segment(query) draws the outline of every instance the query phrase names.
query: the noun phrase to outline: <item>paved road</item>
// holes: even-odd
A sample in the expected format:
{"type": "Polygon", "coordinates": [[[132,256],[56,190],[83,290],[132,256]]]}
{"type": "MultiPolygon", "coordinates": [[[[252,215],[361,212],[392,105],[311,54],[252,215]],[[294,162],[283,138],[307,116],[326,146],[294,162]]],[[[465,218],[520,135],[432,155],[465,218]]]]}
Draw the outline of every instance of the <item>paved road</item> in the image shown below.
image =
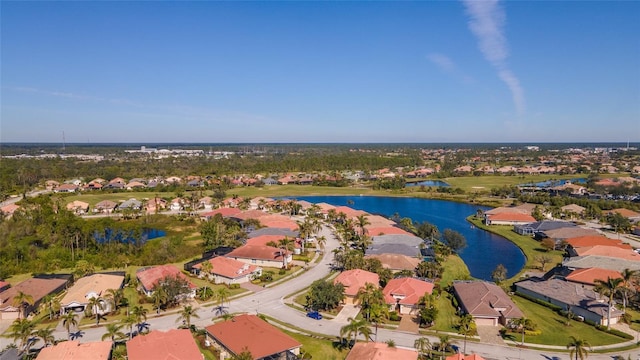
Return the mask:
{"type": "MultiPolygon", "coordinates": [[[[328,275],[330,271],[331,251],[339,246],[338,242],[331,233],[330,228],[324,227],[321,232],[327,239],[325,250],[326,255],[319,263],[297,276],[281,284],[260,292],[230,301],[228,312],[233,313],[262,313],[290,324],[295,327],[330,336],[337,336],[345,322],[325,319],[318,321],[307,318],[305,314],[284,304],[284,298],[308,286],[314,281],[328,275]]],[[[552,350],[544,351],[498,345],[467,342],[467,352],[479,354],[487,359],[506,360],[520,359],[525,360],[552,360],[569,359],[568,354],[552,350]]],[[[412,348],[414,342],[418,335],[411,333],[379,329],[377,340],[383,342],[392,339],[398,346],[412,348]]],[[[178,325],[178,315],[174,313],[163,316],[148,319],[151,330],[160,330],[174,328],[178,325]]],[[[199,307],[197,313],[200,318],[192,320],[193,324],[201,328],[212,324],[212,318],[216,317],[215,307],[199,307]]],[[[99,341],[104,333],[104,328],[88,328],[81,331],[80,342],[99,341]]],[[[633,359],[637,359],[640,354],[639,350],[607,354],[590,354],[588,360],[611,360],[616,355],[622,355],[626,359],[628,355],[633,359]]],[[[0,338],[0,349],[11,343],[12,339],[0,338]]],[[[63,331],[56,331],[55,338],[66,338],[67,334],[63,331]]],[[[432,343],[439,342],[436,337],[428,337],[432,343]]],[[[462,348],[463,342],[459,341],[457,345],[462,348]]]]}

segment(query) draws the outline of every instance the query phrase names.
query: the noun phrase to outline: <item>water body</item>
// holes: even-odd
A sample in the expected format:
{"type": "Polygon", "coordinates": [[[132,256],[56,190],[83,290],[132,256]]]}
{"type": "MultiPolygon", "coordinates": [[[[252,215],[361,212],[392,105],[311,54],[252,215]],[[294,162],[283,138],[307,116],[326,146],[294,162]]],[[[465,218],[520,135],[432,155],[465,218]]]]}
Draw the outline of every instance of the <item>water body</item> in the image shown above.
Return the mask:
{"type": "Polygon", "coordinates": [[[520,184],[519,186],[528,187],[535,187],[542,188],[560,186],[570,182],[574,184],[586,184],[587,180],[586,178],[576,178],[574,179],[551,180],[541,182],[524,184],[520,184]]]}
{"type": "Polygon", "coordinates": [[[437,226],[441,232],[448,228],[459,232],[466,238],[467,246],[459,254],[469,269],[472,276],[480,279],[491,280],[491,273],[499,264],[503,264],[507,269],[509,278],[521,270],[525,263],[525,257],[521,250],[511,242],[504,238],[486,231],[473,227],[466,221],[466,217],[475,214],[478,209],[486,210],[491,208],[448,201],[412,198],[387,197],[349,196],[307,196],[305,197],[296,197],[296,199],[317,203],[323,202],[337,206],[347,206],[374,214],[390,217],[397,213],[402,217],[408,217],[417,223],[427,221],[437,226]]]}
{"type": "Polygon", "coordinates": [[[423,181],[417,182],[412,182],[406,183],[406,187],[418,186],[437,187],[449,187],[451,186],[447,183],[443,181],[439,180],[427,180],[423,181]]]}
{"type": "Polygon", "coordinates": [[[167,232],[157,229],[143,229],[138,237],[135,231],[127,231],[120,229],[114,229],[106,228],[103,233],[97,232],[94,233],[94,239],[99,243],[111,242],[112,241],[123,243],[132,243],[143,244],[152,239],[165,236],[167,232]]]}

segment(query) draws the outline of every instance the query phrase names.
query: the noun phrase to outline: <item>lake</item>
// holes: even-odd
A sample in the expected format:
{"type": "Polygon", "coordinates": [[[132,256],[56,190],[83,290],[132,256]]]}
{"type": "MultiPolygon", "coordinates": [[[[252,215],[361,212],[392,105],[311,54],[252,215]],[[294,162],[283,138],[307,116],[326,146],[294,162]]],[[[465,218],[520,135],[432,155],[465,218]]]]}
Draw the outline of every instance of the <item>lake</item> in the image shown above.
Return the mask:
{"type": "Polygon", "coordinates": [[[448,201],[426,199],[395,197],[342,196],[305,196],[294,198],[315,203],[323,202],[337,206],[347,206],[370,213],[390,217],[397,213],[402,217],[409,217],[416,223],[427,221],[437,226],[441,233],[448,228],[459,232],[466,238],[467,246],[459,254],[469,269],[473,277],[487,280],[491,280],[491,273],[499,264],[503,264],[507,269],[509,278],[521,270],[525,263],[525,257],[521,250],[511,242],[504,238],[486,231],[473,227],[466,221],[466,217],[475,214],[478,209],[486,210],[491,208],[486,207],[448,201]]]}
{"type": "Polygon", "coordinates": [[[415,182],[410,182],[406,183],[406,187],[418,186],[435,187],[449,187],[451,186],[447,183],[443,181],[439,180],[427,180],[423,181],[415,182]]]}
{"type": "Polygon", "coordinates": [[[96,231],[94,234],[94,239],[99,243],[111,242],[112,241],[123,243],[143,244],[152,239],[165,236],[166,232],[163,230],[146,228],[141,230],[140,237],[138,237],[134,230],[128,231],[120,229],[114,229],[108,228],[102,233],[96,231]]]}

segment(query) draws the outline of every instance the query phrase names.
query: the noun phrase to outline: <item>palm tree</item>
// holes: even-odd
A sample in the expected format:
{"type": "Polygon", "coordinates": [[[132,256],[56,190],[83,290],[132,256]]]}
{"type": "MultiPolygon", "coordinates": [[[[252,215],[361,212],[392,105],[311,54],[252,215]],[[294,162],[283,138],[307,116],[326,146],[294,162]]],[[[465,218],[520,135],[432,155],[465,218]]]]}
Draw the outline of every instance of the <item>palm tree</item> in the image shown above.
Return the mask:
{"type": "Polygon", "coordinates": [[[287,255],[289,250],[292,250],[293,244],[293,240],[292,240],[287,237],[278,241],[278,245],[280,249],[284,249],[281,253],[283,260],[283,268],[287,269],[287,255]]]}
{"type": "Polygon", "coordinates": [[[316,241],[319,247],[322,251],[324,251],[326,243],[327,240],[325,236],[320,236],[316,238],[316,241]]]}
{"type": "Polygon", "coordinates": [[[423,337],[416,339],[414,342],[414,346],[421,356],[424,357],[428,356],[431,357],[432,346],[428,338],[424,337],[423,337]]]}
{"type": "Polygon", "coordinates": [[[208,259],[200,264],[200,270],[203,274],[206,279],[206,280],[210,281],[210,277],[212,273],[213,269],[213,265],[212,264],[208,259]]]}
{"type": "Polygon", "coordinates": [[[463,354],[467,354],[466,353],[467,336],[475,334],[476,330],[476,325],[473,318],[471,314],[465,314],[460,320],[458,326],[458,332],[464,336],[464,343],[463,354]]]}
{"type": "Polygon", "coordinates": [[[381,290],[375,285],[370,283],[366,283],[364,287],[360,289],[356,295],[356,301],[360,306],[365,315],[365,318],[368,322],[370,319],[370,311],[371,307],[377,304],[385,304],[384,296],[381,290]]]}
{"type": "Polygon", "coordinates": [[[134,306],[131,310],[131,315],[135,318],[137,327],[138,327],[138,332],[141,332],[144,323],[146,323],[148,310],[143,307],[144,306],[138,305],[134,306]]]}
{"type": "Polygon", "coordinates": [[[46,328],[37,330],[35,333],[36,336],[42,339],[43,343],[44,343],[44,347],[54,344],[55,340],[55,338],[53,334],[55,328],[49,327],[46,328]]]}
{"type": "Polygon", "coordinates": [[[20,309],[20,312],[19,317],[22,318],[26,318],[26,308],[29,306],[34,304],[34,300],[32,295],[24,293],[25,292],[19,291],[18,290],[17,295],[14,296],[12,303],[13,306],[20,309]]]}
{"type": "Polygon", "coordinates": [[[106,290],[106,295],[105,297],[110,299],[114,307],[114,310],[117,310],[121,304],[124,298],[124,293],[123,289],[110,289],[106,290]]]}
{"type": "Polygon", "coordinates": [[[626,307],[628,300],[628,295],[629,291],[633,291],[635,289],[632,285],[633,281],[637,279],[638,275],[637,271],[626,268],[621,273],[623,281],[621,291],[623,298],[623,309],[626,313],[626,307]]]}
{"type": "Polygon", "coordinates": [[[356,216],[356,224],[360,229],[360,235],[364,236],[367,233],[366,226],[371,224],[372,223],[368,220],[367,215],[363,214],[356,216]]]}
{"type": "Polygon", "coordinates": [[[228,312],[225,310],[224,303],[229,300],[228,299],[230,295],[230,291],[225,287],[222,287],[217,290],[216,294],[216,298],[219,302],[219,304],[216,308],[216,311],[220,316],[228,312]]]}
{"type": "Polygon", "coordinates": [[[105,327],[106,333],[101,337],[102,341],[106,341],[105,340],[110,338],[112,342],[116,341],[116,339],[122,339],[126,337],[126,335],[121,331],[122,327],[123,326],[115,323],[111,323],[106,325],[106,329],[105,327]]]}
{"type": "Polygon", "coordinates": [[[153,304],[153,308],[156,309],[158,315],[161,309],[165,304],[167,300],[167,295],[165,291],[162,287],[156,287],[151,297],[152,299],[153,304]]]}
{"type": "Polygon", "coordinates": [[[453,342],[448,335],[441,335],[439,338],[440,341],[438,345],[438,349],[442,351],[442,358],[444,358],[445,352],[449,350],[452,346],[453,342]]]}
{"type": "Polygon", "coordinates": [[[359,320],[350,317],[346,320],[350,323],[340,328],[340,337],[342,338],[346,337],[350,344],[352,334],[353,336],[353,342],[357,341],[357,336],[362,334],[366,342],[370,341],[371,330],[369,327],[370,325],[365,319],[359,320]]]}
{"type": "Polygon", "coordinates": [[[379,325],[384,323],[389,317],[389,307],[385,304],[376,304],[370,308],[369,313],[369,319],[374,326],[375,330],[375,341],[377,341],[377,336],[379,325]]]}
{"type": "Polygon", "coordinates": [[[179,314],[179,316],[176,320],[176,322],[178,322],[182,321],[183,325],[184,323],[188,329],[191,329],[191,319],[194,318],[199,318],[199,316],[196,309],[189,305],[185,306],[184,306],[182,310],[179,314]]]}
{"type": "Polygon", "coordinates": [[[87,303],[87,308],[91,309],[92,313],[95,315],[96,319],[96,326],[100,325],[99,324],[100,319],[102,316],[100,312],[100,311],[104,310],[104,305],[103,300],[99,297],[95,296],[91,298],[90,297],[88,304],[87,303]]]}
{"type": "Polygon", "coordinates": [[[133,336],[133,326],[136,325],[136,319],[131,313],[131,315],[124,317],[121,321],[122,326],[126,326],[129,330],[129,339],[131,340],[133,336]]]}
{"type": "Polygon", "coordinates": [[[10,331],[7,337],[13,338],[14,341],[20,340],[20,344],[19,348],[23,351],[28,352],[31,343],[29,339],[33,334],[36,326],[36,322],[25,319],[16,319],[10,327],[10,331]]]}
{"type": "Polygon", "coordinates": [[[525,317],[523,317],[512,320],[512,324],[520,328],[521,330],[522,336],[521,345],[525,345],[524,344],[525,331],[528,329],[531,329],[535,327],[535,326],[532,320],[525,317]]]}
{"type": "Polygon", "coordinates": [[[588,357],[588,352],[591,351],[591,347],[589,343],[585,340],[580,339],[573,336],[571,336],[571,341],[566,345],[567,349],[570,349],[570,358],[572,358],[575,353],[575,360],[584,360],[585,357],[588,357]]]}
{"type": "Polygon", "coordinates": [[[61,304],[59,299],[51,294],[49,294],[44,297],[43,298],[39,306],[43,309],[47,309],[49,313],[49,320],[52,320],[54,315],[59,313],[61,304]]]}
{"type": "Polygon", "coordinates": [[[608,277],[606,281],[598,279],[595,280],[596,287],[593,289],[604,296],[608,297],[607,325],[607,329],[610,330],[611,309],[613,305],[613,298],[619,288],[623,282],[623,278],[614,278],[608,277]]]}
{"type": "Polygon", "coordinates": [[[68,339],[70,340],[71,336],[71,328],[77,326],[78,323],[77,316],[73,311],[68,311],[62,316],[63,324],[63,325],[67,331],[68,335],[68,339]]]}

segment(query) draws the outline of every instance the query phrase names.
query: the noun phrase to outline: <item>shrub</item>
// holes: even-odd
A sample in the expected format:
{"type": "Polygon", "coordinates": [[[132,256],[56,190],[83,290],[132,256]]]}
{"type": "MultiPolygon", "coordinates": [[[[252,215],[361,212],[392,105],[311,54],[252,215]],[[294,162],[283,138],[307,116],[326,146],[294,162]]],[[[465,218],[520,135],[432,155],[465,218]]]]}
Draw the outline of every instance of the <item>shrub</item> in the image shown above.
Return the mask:
{"type": "Polygon", "coordinates": [[[392,321],[400,321],[401,319],[400,315],[397,312],[393,311],[389,313],[389,319],[392,321]]]}
{"type": "Polygon", "coordinates": [[[233,283],[235,284],[230,284],[229,287],[229,289],[238,289],[240,288],[240,284],[237,284],[233,283]]]}
{"type": "Polygon", "coordinates": [[[606,326],[602,325],[595,325],[596,329],[628,340],[633,340],[634,336],[618,330],[616,329],[611,329],[607,330],[606,326]]]}
{"type": "Polygon", "coordinates": [[[280,269],[278,273],[279,275],[283,275],[286,274],[286,269],[280,269]]]}

